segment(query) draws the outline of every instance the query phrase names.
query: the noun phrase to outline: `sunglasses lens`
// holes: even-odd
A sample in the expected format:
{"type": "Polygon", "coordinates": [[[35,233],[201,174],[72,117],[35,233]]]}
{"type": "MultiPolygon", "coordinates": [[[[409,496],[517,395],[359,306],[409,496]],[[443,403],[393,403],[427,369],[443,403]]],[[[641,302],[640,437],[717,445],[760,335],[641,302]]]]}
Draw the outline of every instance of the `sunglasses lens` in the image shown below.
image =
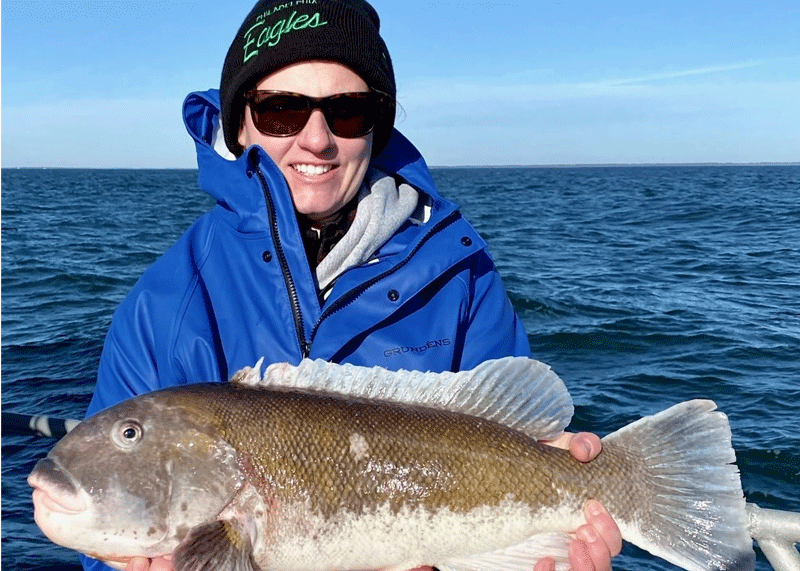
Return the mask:
{"type": "Polygon", "coordinates": [[[249,99],[252,119],[256,128],[265,135],[274,136],[290,136],[299,133],[307,123],[313,109],[318,108],[322,110],[328,126],[334,135],[344,138],[356,138],[368,134],[374,127],[378,119],[383,99],[380,95],[371,92],[343,94],[317,99],[298,94],[255,91],[249,99]]]}
{"type": "Polygon", "coordinates": [[[288,94],[268,94],[263,97],[257,96],[251,102],[251,110],[253,122],[257,129],[266,135],[279,136],[287,136],[296,134],[304,127],[311,113],[311,108],[307,99],[298,95],[288,94]]]}
{"type": "Polygon", "coordinates": [[[362,94],[351,94],[332,97],[328,101],[325,110],[325,116],[329,127],[335,135],[345,138],[354,138],[364,136],[373,129],[377,117],[376,100],[368,93],[362,94]]]}

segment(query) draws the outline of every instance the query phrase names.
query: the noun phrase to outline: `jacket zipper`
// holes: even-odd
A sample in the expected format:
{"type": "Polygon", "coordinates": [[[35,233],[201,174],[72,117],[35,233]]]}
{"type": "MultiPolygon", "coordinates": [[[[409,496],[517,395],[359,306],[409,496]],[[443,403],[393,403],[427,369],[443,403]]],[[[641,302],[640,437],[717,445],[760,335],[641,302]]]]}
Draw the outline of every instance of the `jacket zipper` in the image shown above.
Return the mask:
{"type": "Polygon", "coordinates": [[[261,184],[267,210],[271,235],[277,257],[285,283],[293,315],[294,324],[302,358],[308,357],[310,352],[310,345],[306,337],[299,299],[286,256],[279,238],[279,233],[277,215],[273,200],[269,192],[267,182],[258,165],[254,165],[257,175],[261,184]]]}
{"type": "Polygon", "coordinates": [[[420,248],[426,243],[429,238],[454,222],[460,216],[457,210],[452,212],[433,226],[428,233],[425,234],[406,257],[393,267],[354,288],[336,300],[323,312],[313,328],[310,339],[314,338],[322,322],[333,314],[337,312],[353,301],[364,292],[380,281],[394,273],[406,265],[415,255],[420,248]]]}

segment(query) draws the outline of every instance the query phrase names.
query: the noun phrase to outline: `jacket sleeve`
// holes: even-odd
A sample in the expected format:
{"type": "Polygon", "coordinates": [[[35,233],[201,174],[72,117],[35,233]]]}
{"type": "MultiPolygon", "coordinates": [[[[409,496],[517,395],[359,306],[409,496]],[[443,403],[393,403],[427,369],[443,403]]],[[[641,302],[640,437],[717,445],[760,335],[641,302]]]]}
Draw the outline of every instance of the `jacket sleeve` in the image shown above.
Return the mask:
{"type": "Polygon", "coordinates": [[[489,254],[484,251],[479,255],[472,273],[470,286],[471,300],[470,309],[463,337],[463,347],[460,370],[472,369],[484,361],[509,356],[530,356],[530,346],[524,326],[516,313],[508,296],[500,276],[489,254]]]}
{"type": "Polygon", "coordinates": [[[82,564],[85,571],[115,571],[114,569],[106,565],[102,562],[98,560],[94,559],[80,553],[80,559],[82,564]]]}
{"type": "Polygon", "coordinates": [[[207,332],[209,320],[202,295],[194,295],[198,290],[198,279],[189,252],[188,233],[147,269],[115,311],[101,354],[95,391],[87,412],[91,414],[134,396],[168,386],[185,383],[185,376],[176,357],[179,348],[190,344],[196,355],[202,355],[199,336],[207,332]],[[187,315],[193,326],[186,324],[187,315]]]}
{"type": "Polygon", "coordinates": [[[152,391],[168,384],[176,384],[160,376],[157,364],[159,357],[156,353],[159,345],[155,339],[155,328],[151,318],[154,308],[133,291],[117,309],[106,337],[100,360],[95,391],[87,411],[88,416],[133,396],[152,391]]]}
{"type": "Polygon", "coordinates": [[[200,270],[207,254],[210,233],[208,221],[202,216],[183,236],[147,269],[115,311],[102,351],[94,395],[87,411],[89,415],[134,396],[169,386],[185,384],[191,374],[198,379],[212,381],[219,377],[219,353],[213,307],[200,276],[200,270]]]}

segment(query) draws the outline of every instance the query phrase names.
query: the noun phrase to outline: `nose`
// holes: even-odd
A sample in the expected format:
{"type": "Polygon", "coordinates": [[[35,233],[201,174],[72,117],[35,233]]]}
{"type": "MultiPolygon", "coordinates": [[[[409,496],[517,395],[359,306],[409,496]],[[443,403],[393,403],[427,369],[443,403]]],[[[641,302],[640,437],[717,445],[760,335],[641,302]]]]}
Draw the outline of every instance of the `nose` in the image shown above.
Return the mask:
{"type": "Polygon", "coordinates": [[[303,148],[317,155],[331,154],[335,146],[335,139],[328,126],[322,111],[314,108],[305,126],[297,136],[297,142],[303,148]]]}

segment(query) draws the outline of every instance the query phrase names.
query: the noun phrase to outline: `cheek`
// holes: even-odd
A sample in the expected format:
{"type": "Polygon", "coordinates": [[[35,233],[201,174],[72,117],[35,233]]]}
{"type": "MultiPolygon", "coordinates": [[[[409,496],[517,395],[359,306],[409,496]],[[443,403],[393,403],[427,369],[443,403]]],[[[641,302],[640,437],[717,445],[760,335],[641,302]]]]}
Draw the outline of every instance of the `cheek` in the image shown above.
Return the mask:
{"type": "Polygon", "coordinates": [[[340,148],[348,159],[348,170],[354,174],[358,173],[363,175],[366,171],[371,159],[372,144],[373,138],[371,133],[365,138],[347,140],[340,148]]]}

